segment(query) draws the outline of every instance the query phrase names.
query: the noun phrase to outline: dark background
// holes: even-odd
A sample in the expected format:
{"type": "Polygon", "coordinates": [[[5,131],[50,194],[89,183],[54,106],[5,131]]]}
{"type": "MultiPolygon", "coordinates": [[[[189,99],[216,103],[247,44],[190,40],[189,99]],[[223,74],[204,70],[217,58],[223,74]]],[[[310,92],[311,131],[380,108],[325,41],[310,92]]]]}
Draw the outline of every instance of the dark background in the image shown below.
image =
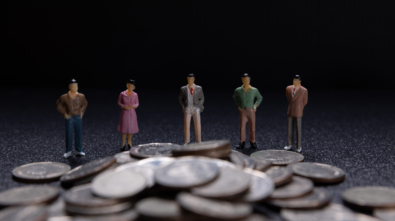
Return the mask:
{"type": "MultiPolygon", "coordinates": [[[[251,84],[260,90],[263,100],[256,114],[256,138],[259,150],[283,148],[286,144],[287,116],[287,103],[284,88],[292,83],[293,74],[302,75],[302,83],[309,91],[309,102],[305,108],[303,120],[303,153],[306,162],[318,162],[336,166],[346,171],[346,180],[339,184],[317,187],[332,192],[333,202],[341,203],[341,193],[350,187],[370,185],[395,186],[394,135],[395,123],[394,82],[395,18],[393,1],[235,1],[164,1],[135,0],[131,1],[97,1],[93,3],[62,1],[0,1],[0,8],[0,69],[1,73],[0,88],[0,191],[27,184],[14,181],[10,173],[13,168],[24,164],[43,161],[65,162],[74,167],[93,160],[118,153],[121,145],[121,136],[116,130],[121,110],[116,103],[119,93],[124,90],[127,78],[135,79],[141,107],[136,109],[140,133],[133,135],[133,145],[155,142],[183,143],[183,115],[177,99],[180,87],[187,84],[186,75],[192,72],[196,74],[196,84],[203,86],[206,99],[202,116],[202,140],[229,139],[234,147],[238,144],[238,110],[232,98],[233,90],[241,84],[240,75],[247,71],[252,77],[251,84]],[[83,149],[87,156],[64,159],[64,118],[56,112],[55,101],[68,90],[67,85],[71,77],[79,81],[80,92],[85,94],[89,104],[83,119],[83,149]]],[[[248,144],[242,152],[248,155],[254,152],[248,144]]],[[[277,213],[269,212],[274,220],[280,220],[277,213]]],[[[191,141],[195,140],[192,128],[191,141]]],[[[59,186],[59,181],[49,185],[59,186]]]]}
{"type": "Polygon", "coordinates": [[[356,88],[385,90],[393,84],[395,68],[393,62],[395,57],[394,2],[361,0],[355,1],[262,1],[258,0],[196,1],[131,0],[127,1],[97,1],[93,2],[53,1],[2,1],[0,6],[0,42],[2,58],[0,62],[2,75],[8,79],[0,81],[1,86],[61,87],[71,78],[76,78],[85,86],[101,88],[119,88],[129,78],[136,79],[139,88],[177,89],[186,82],[185,76],[192,71],[197,75],[197,82],[207,89],[233,88],[241,84],[239,77],[241,73],[248,72],[254,77],[252,84],[259,88],[281,90],[292,81],[293,74],[301,74],[305,86],[310,89],[335,88],[356,88]]]}

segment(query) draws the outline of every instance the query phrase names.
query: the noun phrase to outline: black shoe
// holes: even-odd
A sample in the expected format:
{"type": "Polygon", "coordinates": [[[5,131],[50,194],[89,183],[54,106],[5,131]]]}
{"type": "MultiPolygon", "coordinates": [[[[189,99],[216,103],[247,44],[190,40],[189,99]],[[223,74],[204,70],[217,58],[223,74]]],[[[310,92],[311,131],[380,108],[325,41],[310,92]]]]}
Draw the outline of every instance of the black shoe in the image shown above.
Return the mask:
{"type": "Polygon", "coordinates": [[[126,145],[126,150],[130,150],[131,148],[131,146],[127,144],[126,145]]]}
{"type": "Polygon", "coordinates": [[[126,145],[121,148],[121,152],[126,151],[126,145]]]}
{"type": "Polygon", "coordinates": [[[257,149],[257,145],[255,141],[255,143],[250,142],[251,148],[253,149],[257,149]]]}
{"type": "Polygon", "coordinates": [[[238,149],[244,149],[245,143],[246,142],[242,142],[240,143],[235,147],[238,149]]]}

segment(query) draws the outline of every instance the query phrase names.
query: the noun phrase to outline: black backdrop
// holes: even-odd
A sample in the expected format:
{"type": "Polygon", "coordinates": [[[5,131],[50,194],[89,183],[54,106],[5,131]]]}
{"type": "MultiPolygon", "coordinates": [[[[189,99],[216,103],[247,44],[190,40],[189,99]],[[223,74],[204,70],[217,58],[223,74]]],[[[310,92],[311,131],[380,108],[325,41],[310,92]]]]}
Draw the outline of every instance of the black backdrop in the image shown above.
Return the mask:
{"type": "Polygon", "coordinates": [[[170,1],[148,0],[110,1],[1,1],[0,26],[1,30],[0,41],[2,58],[0,62],[2,75],[1,86],[62,87],[68,79],[75,77],[86,86],[93,87],[119,88],[127,78],[135,78],[140,88],[179,89],[180,85],[186,84],[185,76],[192,71],[197,75],[197,83],[208,89],[234,88],[241,84],[239,77],[241,73],[247,72],[254,76],[253,85],[263,89],[284,89],[286,85],[291,84],[293,74],[300,74],[306,88],[360,88],[385,89],[392,85],[395,79],[394,72],[395,44],[393,1],[348,0],[284,1],[239,0],[213,1],[170,1]]]}

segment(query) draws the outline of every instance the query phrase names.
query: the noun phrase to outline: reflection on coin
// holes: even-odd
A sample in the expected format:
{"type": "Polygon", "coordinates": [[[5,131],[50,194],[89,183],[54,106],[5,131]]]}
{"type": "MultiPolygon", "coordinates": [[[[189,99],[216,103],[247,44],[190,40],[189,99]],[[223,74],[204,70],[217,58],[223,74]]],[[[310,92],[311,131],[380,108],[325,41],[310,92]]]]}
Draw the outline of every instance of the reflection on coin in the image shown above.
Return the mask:
{"type": "Polygon", "coordinates": [[[138,216],[138,215],[136,211],[132,209],[128,209],[128,210],[121,212],[113,214],[107,215],[86,216],[77,216],[73,217],[73,221],[132,221],[137,220],[138,216]]]}
{"type": "Polygon", "coordinates": [[[256,164],[254,169],[260,171],[264,172],[264,171],[268,169],[272,166],[272,162],[268,160],[259,160],[261,161],[256,161],[256,164]]]}
{"type": "Polygon", "coordinates": [[[180,159],[166,166],[156,170],[155,175],[155,180],[158,184],[166,187],[175,188],[189,188],[198,186],[203,185],[215,179],[219,174],[219,169],[216,163],[212,162],[207,158],[199,157],[183,157],[183,159],[180,159]]]}
{"type": "Polygon", "coordinates": [[[130,152],[129,151],[125,151],[120,153],[119,153],[114,156],[116,160],[117,163],[120,164],[124,164],[138,161],[139,159],[134,158],[130,156],[130,152]]]}
{"type": "Polygon", "coordinates": [[[301,197],[290,199],[283,199],[267,200],[266,202],[274,206],[283,208],[296,209],[311,209],[323,207],[329,203],[331,199],[331,196],[326,192],[322,190],[316,189],[314,189],[313,192],[307,195],[301,197]]]}
{"type": "Polygon", "coordinates": [[[227,161],[218,159],[210,159],[210,161],[216,163],[218,167],[225,167],[235,169],[237,168],[236,165],[227,161]]]}
{"type": "Polygon", "coordinates": [[[300,177],[294,176],[293,176],[291,182],[282,186],[276,188],[270,197],[270,199],[286,199],[293,198],[305,195],[310,192],[313,191],[314,186],[312,181],[308,179],[300,177]]]}
{"type": "Polygon", "coordinates": [[[222,167],[220,169],[220,174],[218,178],[211,182],[203,186],[194,188],[191,191],[192,194],[203,197],[210,198],[228,198],[233,197],[239,195],[247,190],[250,186],[250,176],[242,171],[241,170],[222,167]]]}
{"type": "Polygon", "coordinates": [[[114,205],[120,203],[120,201],[115,199],[104,199],[96,196],[92,194],[91,184],[84,184],[86,185],[82,185],[74,187],[65,192],[64,197],[65,202],[69,205],[85,207],[97,207],[114,205]]]}
{"type": "Polygon", "coordinates": [[[184,192],[177,195],[177,201],[180,205],[180,206],[189,211],[197,215],[204,217],[216,219],[233,220],[241,219],[246,218],[252,213],[252,208],[250,204],[240,203],[234,203],[226,201],[208,199],[200,197],[184,192]]]}
{"type": "Polygon", "coordinates": [[[337,167],[325,164],[315,163],[296,163],[286,166],[291,170],[292,170],[294,174],[308,178],[317,183],[334,183],[339,182],[344,180],[345,176],[345,175],[344,171],[337,167]]]}
{"type": "Polygon", "coordinates": [[[268,175],[273,181],[276,186],[279,186],[290,182],[292,179],[293,174],[291,170],[290,170],[285,167],[275,166],[276,167],[272,167],[265,171],[266,175],[268,175]]]}
{"type": "Polygon", "coordinates": [[[57,198],[59,194],[59,190],[57,188],[50,186],[26,186],[22,187],[18,187],[10,189],[0,192],[0,206],[9,206],[22,205],[35,204],[51,202],[57,198]]]}
{"type": "Polygon", "coordinates": [[[17,178],[29,181],[41,181],[52,180],[56,179],[60,177],[70,170],[70,166],[66,164],[54,162],[36,162],[38,163],[33,163],[20,166],[16,168],[12,171],[13,176],[17,178]]]}
{"type": "Polygon", "coordinates": [[[65,208],[65,203],[63,197],[60,196],[60,197],[49,205],[48,204],[47,210],[48,216],[51,217],[57,217],[64,216],[66,215],[65,208]]]}
{"type": "Polygon", "coordinates": [[[270,221],[272,220],[267,217],[261,214],[253,214],[247,218],[242,220],[243,221],[270,221]]]}
{"type": "Polygon", "coordinates": [[[244,168],[249,168],[254,169],[256,165],[256,161],[250,157],[240,152],[233,150],[231,151],[237,153],[240,155],[241,159],[243,159],[244,163],[244,168]]]}
{"type": "Polygon", "coordinates": [[[68,216],[56,216],[54,217],[47,217],[49,218],[45,221],[74,221],[76,220],[72,218],[74,217],[68,216]]]}
{"type": "Polygon", "coordinates": [[[273,162],[271,163],[276,166],[286,165],[290,164],[304,161],[304,156],[301,154],[289,151],[283,150],[261,150],[263,151],[258,151],[251,154],[251,158],[252,158],[257,161],[265,160],[269,160],[273,162]]]}
{"type": "Polygon", "coordinates": [[[240,153],[240,152],[232,150],[230,155],[229,158],[232,163],[238,166],[240,166],[240,168],[244,168],[245,164],[244,160],[240,153]]]}
{"type": "Polygon", "coordinates": [[[150,197],[141,200],[137,202],[136,207],[135,207],[138,214],[146,219],[161,220],[176,220],[181,219],[181,210],[179,206],[176,201],[165,199],[163,199],[155,197],[150,197]]]}
{"type": "Polygon", "coordinates": [[[395,209],[374,209],[373,214],[376,217],[381,219],[385,221],[394,221],[395,219],[395,209]]]}
{"type": "Polygon", "coordinates": [[[89,215],[102,215],[115,213],[127,210],[128,209],[132,208],[133,204],[132,202],[125,202],[118,204],[109,206],[101,207],[81,207],[77,206],[67,205],[66,208],[67,211],[72,214],[89,215]]]}
{"type": "Polygon", "coordinates": [[[111,156],[112,157],[108,157],[96,160],[90,162],[75,168],[71,170],[61,177],[60,180],[61,182],[66,183],[75,182],[96,174],[100,172],[114,164],[116,162],[115,158],[111,156]]]}
{"type": "Polygon", "coordinates": [[[353,206],[359,207],[364,209],[383,208],[395,208],[395,190],[394,188],[379,186],[366,186],[364,187],[357,187],[351,188],[347,190],[342,193],[342,199],[347,203],[353,206]]]}
{"type": "Polygon", "coordinates": [[[111,170],[102,173],[95,177],[92,182],[92,192],[96,195],[105,198],[114,198],[118,199],[131,197],[135,195],[143,190],[147,187],[147,182],[145,177],[141,174],[137,172],[127,170],[117,171],[111,170]]]}
{"type": "Polygon", "coordinates": [[[213,141],[207,141],[198,143],[194,143],[187,145],[179,146],[173,149],[172,152],[174,156],[186,156],[190,155],[199,156],[213,157],[220,158],[225,158],[229,156],[231,148],[230,141],[226,140],[215,140],[213,141]]]}
{"type": "Polygon", "coordinates": [[[46,207],[42,205],[32,205],[30,206],[12,207],[4,209],[0,211],[0,221],[42,221],[46,220],[47,216],[46,207]]]}
{"type": "Polygon", "coordinates": [[[250,187],[247,193],[243,196],[241,198],[242,201],[251,203],[258,202],[259,202],[265,199],[272,194],[272,193],[274,189],[274,185],[271,179],[264,173],[259,171],[249,170],[245,169],[244,172],[250,175],[251,181],[250,183],[250,187]]]}
{"type": "Polygon", "coordinates": [[[378,221],[377,219],[364,215],[355,213],[342,205],[333,203],[321,209],[305,210],[282,209],[280,214],[283,219],[287,221],[344,221],[378,221]]]}
{"type": "Polygon", "coordinates": [[[120,166],[116,168],[116,171],[118,171],[132,167],[141,166],[147,167],[153,169],[154,171],[158,169],[168,165],[175,161],[175,158],[167,157],[152,157],[154,158],[149,158],[145,159],[135,162],[125,164],[120,166]]]}
{"type": "Polygon", "coordinates": [[[180,145],[169,143],[148,143],[150,144],[145,144],[139,145],[130,149],[130,154],[135,157],[139,158],[160,157],[172,156],[172,149],[180,146],[180,145]]]}

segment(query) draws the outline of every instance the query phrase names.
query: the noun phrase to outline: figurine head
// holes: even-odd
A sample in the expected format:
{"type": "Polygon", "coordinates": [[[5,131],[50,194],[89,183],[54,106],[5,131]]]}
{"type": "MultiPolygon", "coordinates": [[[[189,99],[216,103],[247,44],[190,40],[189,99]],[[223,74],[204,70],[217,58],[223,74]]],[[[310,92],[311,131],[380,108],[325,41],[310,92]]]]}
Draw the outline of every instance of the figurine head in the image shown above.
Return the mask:
{"type": "Polygon", "coordinates": [[[293,82],[293,85],[296,87],[300,87],[301,83],[301,79],[299,75],[295,75],[293,82]]]}
{"type": "Polygon", "coordinates": [[[194,74],[192,73],[187,76],[188,84],[188,85],[192,86],[194,84],[195,78],[194,74]]]}
{"type": "Polygon", "coordinates": [[[244,73],[241,78],[242,78],[242,80],[244,87],[248,87],[250,84],[250,75],[249,77],[248,73],[244,73]]]}
{"type": "Polygon", "coordinates": [[[129,79],[127,82],[126,86],[129,91],[133,91],[136,87],[135,86],[135,80],[129,79]]]}
{"type": "Polygon", "coordinates": [[[71,79],[69,82],[69,90],[73,93],[79,92],[78,91],[78,83],[75,79],[71,79]]]}

